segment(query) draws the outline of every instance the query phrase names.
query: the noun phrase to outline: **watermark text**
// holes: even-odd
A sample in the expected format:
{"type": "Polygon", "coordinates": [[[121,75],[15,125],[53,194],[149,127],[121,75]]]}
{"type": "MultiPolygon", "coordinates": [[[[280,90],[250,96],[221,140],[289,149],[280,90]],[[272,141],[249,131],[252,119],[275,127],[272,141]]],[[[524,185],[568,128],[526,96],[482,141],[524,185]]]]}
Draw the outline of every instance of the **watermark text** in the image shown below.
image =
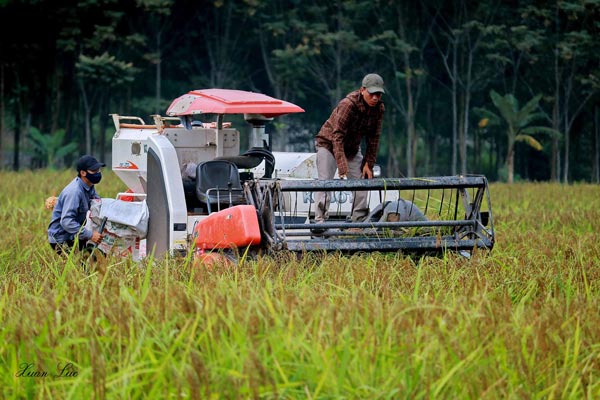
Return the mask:
{"type": "Polygon", "coordinates": [[[72,362],[62,363],[59,362],[54,370],[47,370],[37,367],[34,363],[24,362],[19,364],[18,370],[15,374],[16,377],[23,378],[73,378],[78,376],[78,370],[72,362]]]}

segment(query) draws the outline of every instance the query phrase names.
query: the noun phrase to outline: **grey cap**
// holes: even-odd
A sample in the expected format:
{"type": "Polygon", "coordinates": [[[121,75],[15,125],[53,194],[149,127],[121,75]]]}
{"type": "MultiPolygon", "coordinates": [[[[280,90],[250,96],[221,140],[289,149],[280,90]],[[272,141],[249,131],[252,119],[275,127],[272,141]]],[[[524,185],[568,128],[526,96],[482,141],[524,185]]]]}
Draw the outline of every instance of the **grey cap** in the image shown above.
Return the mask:
{"type": "Polygon", "coordinates": [[[366,75],[363,79],[362,86],[366,88],[369,93],[385,93],[383,86],[384,86],[384,82],[381,76],[375,73],[371,73],[366,75]]]}

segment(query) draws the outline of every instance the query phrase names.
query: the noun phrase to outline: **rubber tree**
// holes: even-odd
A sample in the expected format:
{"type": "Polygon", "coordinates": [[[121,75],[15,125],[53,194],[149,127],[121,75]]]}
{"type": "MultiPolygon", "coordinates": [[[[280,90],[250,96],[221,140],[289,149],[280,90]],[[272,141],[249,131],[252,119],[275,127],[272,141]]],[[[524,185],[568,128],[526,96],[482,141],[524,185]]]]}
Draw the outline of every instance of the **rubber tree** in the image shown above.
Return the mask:
{"type": "Polygon", "coordinates": [[[93,113],[101,96],[109,92],[116,87],[123,87],[133,82],[136,71],[132,64],[118,60],[113,56],[106,53],[99,56],[89,57],[81,55],[76,65],[77,75],[84,111],[85,141],[85,147],[87,155],[92,153],[92,124],[91,124],[93,113]]]}
{"type": "Polygon", "coordinates": [[[474,91],[482,90],[488,84],[494,75],[489,59],[497,58],[498,48],[494,44],[493,38],[498,36],[503,27],[491,23],[494,8],[486,2],[473,9],[468,8],[466,2],[459,1],[454,4],[452,19],[448,19],[442,9],[436,14],[435,27],[431,35],[433,43],[449,82],[446,86],[451,96],[452,112],[452,151],[451,168],[452,174],[456,174],[458,169],[457,165],[460,160],[460,171],[463,175],[468,172],[468,161],[467,144],[469,137],[471,103],[474,91]],[[481,16],[482,20],[475,19],[471,14],[481,16]]]}
{"type": "Polygon", "coordinates": [[[230,88],[251,87],[251,47],[248,42],[248,34],[250,15],[242,3],[231,0],[213,1],[205,7],[199,8],[199,12],[193,16],[195,22],[189,31],[196,41],[190,47],[192,54],[186,54],[186,58],[190,58],[191,68],[189,75],[190,80],[201,87],[215,87],[230,88]]]}
{"type": "MultiPolygon", "coordinates": [[[[375,37],[373,41],[383,47],[381,52],[393,74],[386,85],[390,93],[385,99],[404,118],[406,133],[405,159],[406,165],[406,176],[411,177],[416,176],[417,162],[417,145],[419,140],[417,126],[418,108],[427,74],[425,51],[430,39],[430,31],[433,26],[433,20],[422,10],[424,6],[420,5],[397,2],[378,1],[374,4],[377,15],[387,29],[375,37]]],[[[400,147],[391,148],[390,157],[399,157],[398,151],[400,147]]],[[[400,171],[390,171],[394,176],[400,171]]]]}
{"type": "Polygon", "coordinates": [[[137,32],[145,32],[145,34],[139,36],[140,48],[144,50],[143,57],[144,60],[154,67],[155,72],[154,76],[155,84],[154,113],[159,115],[162,111],[162,72],[164,48],[167,46],[172,46],[174,42],[170,16],[174,4],[174,0],[137,0],[136,4],[145,17],[136,21],[139,26],[135,28],[137,32]],[[145,39],[150,37],[150,41],[145,39]]]}
{"type": "MultiPolygon", "coordinates": [[[[535,4],[524,7],[519,11],[523,20],[530,28],[542,32],[542,48],[537,55],[540,60],[528,78],[519,82],[527,87],[532,86],[530,92],[541,92],[553,102],[552,111],[546,116],[555,130],[564,132],[562,137],[555,136],[552,141],[551,162],[551,179],[557,181],[561,179],[565,182],[569,182],[571,154],[571,142],[572,130],[576,121],[590,104],[593,109],[592,99],[598,94],[600,87],[598,55],[600,49],[600,45],[597,39],[597,17],[600,12],[600,0],[575,1],[564,0],[547,7],[540,7],[535,4]]],[[[592,130],[587,130],[583,135],[591,135],[592,130]]],[[[588,108],[589,112],[593,113],[592,109],[588,108]]]]}
{"type": "MultiPolygon", "coordinates": [[[[269,88],[268,93],[276,98],[285,100],[300,105],[306,104],[308,96],[306,92],[305,76],[308,69],[308,58],[301,54],[304,50],[304,43],[303,38],[309,26],[306,21],[306,8],[299,4],[285,0],[260,0],[252,3],[257,7],[253,10],[251,4],[246,4],[253,17],[251,21],[253,34],[258,40],[260,59],[266,80],[269,88]]],[[[298,115],[288,116],[284,115],[275,119],[272,124],[276,130],[276,135],[272,137],[272,144],[274,149],[286,151],[314,151],[312,138],[318,126],[307,129],[301,122],[304,116],[298,115]]]]}
{"type": "Polygon", "coordinates": [[[302,7],[284,0],[262,0],[256,2],[257,7],[253,12],[253,31],[258,39],[260,51],[260,56],[266,77],[275,97],[295,102],[306,97],[297,72],[306,70],[306,58],[298,57],[294,49],[302,43],[302,36],[305,30],[302,7]]]}
{"type": "Polygon", "coordinates": [[[271,57],[262,56],[267,62],[270,81],[288,92],[295,91],[290,98],[294,100],[308,99],[315,111],[317,126],[312,126],[311,137],[329,115],[331,111],[348,92],[359,88],[363,75],[374,71],[377,64],[371,55],[375,53],[377,46],[370,42],[369,38],[378,32],[379,27],[368,24],[369,1],[346,2],[338,0],[329,3],[317,2],[303,3],[297,7],[290,6],[279,21],[275,20],[264,25],[269,36],[263,32],[258,36],[264,41],[268,39],[274,46],[271,57]]]}
{"type": "MultiPolygon", "coordinates": [[[[562,181],[566,184],[569,180],[571,132],[575,120],[581,113],[589,100],[600,91],[600,78],[589,70],[586,66],[591,60],[587,57],[597,57],[598,52],[597,38],[589,33],[580,31],[567,34],[560,45],[562,47],[560,53],[563,59],[560,63],[564,65],[562,77],[562,110],[561,117],[564,136],[564,163],[562,181]],[[590,49],[596,48],[595,52],[590,49]]],[[[596,73],[600,71],[596,60],[596,73]]]]}

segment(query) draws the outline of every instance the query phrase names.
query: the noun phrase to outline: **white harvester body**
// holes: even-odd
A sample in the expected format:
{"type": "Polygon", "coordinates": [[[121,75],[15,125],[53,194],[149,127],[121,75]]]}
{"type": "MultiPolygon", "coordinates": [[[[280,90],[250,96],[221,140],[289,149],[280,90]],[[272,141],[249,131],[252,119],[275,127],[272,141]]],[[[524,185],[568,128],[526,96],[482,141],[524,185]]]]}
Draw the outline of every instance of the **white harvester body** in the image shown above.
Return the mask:
{"type": "MultiPolygon", "coordinates": [[[[483,178],[475,182],[461,177],[424,178],[420,181],[387,179],[348,181],[344,185],[341,180],[321,181],[317,180],[316,153],[286,152],[271,152],[265,125],[276,116],[303,111],[300,107],[261,94],[223,89],[209,89],[189,92],[174,101],[167,111],[167,117],[153,116],[153,124],[146,124],[141,118],[112,115],[116,130],[112,141],[112,170],[128,186],[128,195],[138,200],[145,199],[149,210],[147,253],[179,255],[185,254],[201,240],[202,233],[199,224],[214,212],[238,204],[243,192],[244,204],[253,205],[260,221],[260,244],[250,241],[253,245],[271,250],[291,249],[296,250],[375,250],[394,251],[404,248],[429,250],[447,244],[434,241],[394,238],[382,238],[380,233],[369,239],[351,238],[345,242],[338,237],[316,238],[310,234],[309,224],[314,217],[314,194],[318,191],[329,191],[331,198],[329,213],[333,228],[339,228],[351,214],[353,190],[369,190],[369,208],[382,211],[386,204],[399,204],[402,189],[427,191],[427,208],[431,191],[446,187],[457,191],[455,203],[462,197],[461,213],[472,214],[469,221],[462,222],[481,231],[479,214],[483,193],[487,191],[487,181],[483,178]],[[232,180],[216,184],[217,200],[207,201],[211,194],[199,194],[200,164],[217,160],[232,162],[241,178],[241,187],[232,189],[232,180]],[[251,126],[249,137],[250,148],[242,153],[240,129],[222,120],[226,114],[241,114],[251,126]],[[193,120],[208,114],[216,116],[216,121],[209,123],[193,120]],[[465,188],[479,188],[476,202],[472,201],[465,188]]],[[[473,246],[491,248],[493,241],[493,227],[482,235],[469,231],[463,236],[474,239],[473,246]]],[[[452,246],[466,248],[472,244],[457,236],[457,229],[451,238],[452,246]]],[[[372,228],[401,228],[385,221],[371,219],[372,228]]],[[[436,222],[414,222],[417,227],[437,227],[436,222]]],[[[227,240],[228,234],[223,232],[223,240],[227,240]]],[[[232,218],[230,213],[222,218],[232,218]]],[[[459,217],[455,210],[454,220],[459,217]]],[[[438,214],[443,212],[440,204],[438,214]]]]}

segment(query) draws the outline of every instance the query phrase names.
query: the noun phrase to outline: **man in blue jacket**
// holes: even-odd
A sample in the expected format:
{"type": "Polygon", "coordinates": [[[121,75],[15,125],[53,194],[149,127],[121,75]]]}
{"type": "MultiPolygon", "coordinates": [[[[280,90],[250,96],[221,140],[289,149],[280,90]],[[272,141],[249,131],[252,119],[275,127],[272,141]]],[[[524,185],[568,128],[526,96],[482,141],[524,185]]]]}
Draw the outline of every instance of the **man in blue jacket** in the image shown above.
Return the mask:
{"type": "Polygon", "coordinates": [[[76,167],[79,174],[61,192],[53,209],[51,221],[48,227],[48,241],[57,254],[68,253],[73,247],[77,239],[79,250],[83,250],[88,241],[99,244],[103,238],[102,234],[84,227],[91,204],[91,200],[100,198],[95,189],[94,185],[100,182],[102,175],[100,169],[107,165],[100,162],[90,155],[83,155],[77,162],[76,167]]]}

